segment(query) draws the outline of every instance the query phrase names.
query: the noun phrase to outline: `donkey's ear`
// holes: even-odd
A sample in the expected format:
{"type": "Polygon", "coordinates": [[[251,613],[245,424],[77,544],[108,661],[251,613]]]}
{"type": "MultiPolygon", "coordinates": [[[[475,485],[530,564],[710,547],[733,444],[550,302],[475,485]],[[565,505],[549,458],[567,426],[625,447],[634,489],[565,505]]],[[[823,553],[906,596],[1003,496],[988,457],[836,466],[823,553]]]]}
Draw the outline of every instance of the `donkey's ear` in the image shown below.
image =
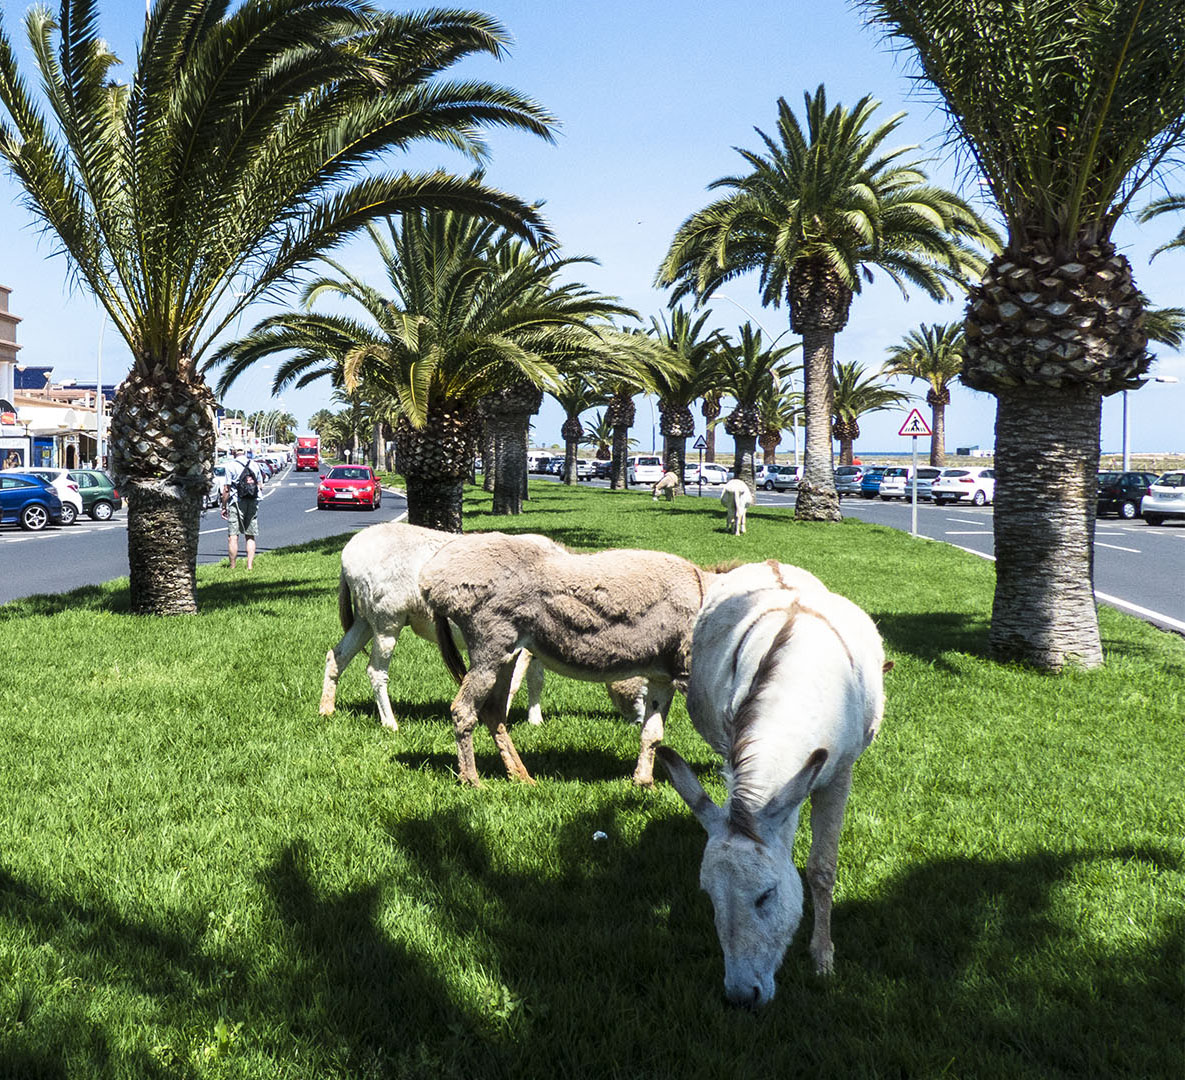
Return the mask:
{"type": "Polygon", "coordinates": [[[691,769],[678,753],[666,746],[658,746],[657,755],[669,774],[672,785],[704,828],[710,834],[722,827],[727,813],[710,798],[691,769]]]}
{"type": "Polygon", "coordinates": [[[763,809],[760,816],[764,836],[773,831],[779,831],[789,813],[803,802],[810,793],[811,787],[828,758],[827,749],[819,748],[813,752],[798,773],[793,776],[763,809]]]}

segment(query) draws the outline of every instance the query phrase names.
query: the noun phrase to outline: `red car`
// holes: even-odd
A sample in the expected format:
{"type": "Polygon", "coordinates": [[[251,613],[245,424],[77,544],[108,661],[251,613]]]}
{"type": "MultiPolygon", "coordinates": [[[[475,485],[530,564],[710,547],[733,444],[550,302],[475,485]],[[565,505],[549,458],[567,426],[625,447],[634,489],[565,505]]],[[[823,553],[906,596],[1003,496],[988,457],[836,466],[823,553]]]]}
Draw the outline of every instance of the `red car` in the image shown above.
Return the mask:
{"type": "Polygon", "coordinates": [[[381,484],[370,465],[338,465],[332,467],[320,480],[317,497],[317,509],[327,509],[332,506],[364,506],[370,510],[377,510],[381,504],[381,484]]]}

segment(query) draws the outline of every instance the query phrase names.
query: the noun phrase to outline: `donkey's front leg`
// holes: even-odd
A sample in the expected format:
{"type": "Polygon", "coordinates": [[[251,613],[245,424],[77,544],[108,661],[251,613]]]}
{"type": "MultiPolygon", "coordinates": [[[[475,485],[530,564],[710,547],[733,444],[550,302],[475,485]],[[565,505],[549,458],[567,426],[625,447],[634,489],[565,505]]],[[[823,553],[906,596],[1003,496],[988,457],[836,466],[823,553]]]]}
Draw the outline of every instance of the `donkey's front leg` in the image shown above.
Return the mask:
{"type": "Polygon", "coordinates": [[[481,712],[497,683],[497,670],[475,665],[462,680],[460,689],[451,706],[458,756],[458,775],[461,783],[475,787],[482,786],[476,768],[473,741],[473,733],[481,712]]]}
{"type": "Polygon", "coordinates": [[[663,737],[665,719],[673,698],[674,688],[671,682],[658,682],[652,679],[648,684],[645,697],[646,707],[646,717],[642,725],[640,741],[640,750],[633,778],[634,783],[640,786],[653,786],[655,752],[663,737]]]}
{"type": "Polygon", "coordinates": [[[501,663],[492,691],[478,711],[489,729],[501,756],[509,778],[527,783],[534,783],[516,751],[505,724],[505,718],[509,702],[511,688],[520,657],[526,654],[520,653],[501,663]]]}
{"type": "Polygon", "coordinates": [[[851,765],[839,770],[826,787],[820,787],[811,793],[811,816],[812,842],[807,864],[807,878],[811,889],[814,911],[814,926],[810,944],[810,951],[818,974],[830,974],[834,967],[834,949],[831,937],[830,920],[834,885],[836,877],[838,848],[844,812],[851,784],[851,765]]]}
{"type": "Polygon", "coordinates": [[[319,709],[320,715],[326,716],[334,714],[337,684],[341,674],[370,637],[370,626],[364,619],[358,618],[335,647],[327,652],[322,692],[319,709]]]}

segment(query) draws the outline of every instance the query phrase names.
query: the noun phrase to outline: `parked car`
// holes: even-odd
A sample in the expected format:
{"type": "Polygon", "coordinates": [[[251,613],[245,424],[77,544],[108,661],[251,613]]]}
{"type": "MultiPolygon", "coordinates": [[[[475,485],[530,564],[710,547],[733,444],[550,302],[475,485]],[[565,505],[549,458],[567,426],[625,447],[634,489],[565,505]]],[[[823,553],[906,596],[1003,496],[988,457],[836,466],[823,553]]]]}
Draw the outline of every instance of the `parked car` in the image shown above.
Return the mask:
{"type": "Polygon", "coordinates": [[[1155,480],[1141,502],[1141,514],[1146,523],[1151,526],[1160,526],[1168,518],[1185,518],[1185,471],[1174,471],[1165,473],[1155,480]]]}
{"type": "Polygon", "coordinates": [[[547,474],[561,476],[563,471],[564,463],[564,458],[559,456],[555,456],[548,461],[546,469],[547,474]]]}
{"type": "Polygon", "coordinates": [[[600,479],[608,479],[611,475],[612,463],[610,459],[595,459],[593,466],[593,477],[600,479]]]}
{"type": "Polygon", "coordinates": [[[203,501],[203,508],[207,509],[219,506],[221,495],[221,489],[225,482],[226,468],[225,459],[213,467],[210,484],[203,501]]]}
{"type": "Polygon", "coordinates": [[[703,464],[702,468],[696,463],[686,465],[684,472],[684,485],[699,485],[702,476],[702,484],[713,485],[722,485],[732,478],[732,472],[717,463],[709,462],[703,464]]]}
{"type": "Polygon", "coordinates": [[[863,466],[853,465],[841,465],[834,470],[834,479],[836,490],[839,496],[861,494],[864,471],[863,466]]]}
{"type": "Polygon", "coordinates": [[[70,476],[68,469],[55,467],[32,467],[23,471],[30,475],[37,476],[52,483],[62,503],[61,524],[68,526],[74,524],[78,517],[83,513],[84,507],[78,484],[70,476]]]}
{"type": "Polygon", "coordinates": [[[861,481],[860,490],[861,497],[865,499],[875,499],[879,493],[880,484],[886,470],[884,466],[865,466],[861,481]]]}
{"type": "Polygon", "coordinates": [[[52,482],[42,477],[19,471],[0,472],[0,523],[18,524],[27,531],[40,531],[49,523],[58,524],[62,523],[62,502],[57,490],[52,482]]]}
{"type": "Polygon", "coordinates": [[[578,458],[576,462],[576,476],[578,480],[583,480],[591,478],[594,474],[594,462],[589,459],[578,458]]]}
{"type": "Polygon", "coordinates": [[[1100,517],[1113,512],[1122,518],[1131,520],[1140,516],[1141,501],[1149,492],[1150,487],[1157,482],[1156,474],[1139,471],[1108,471],[1098,473],[1097,513],[1100,517]]]}
{"type": "Polygon", "coordinates": [[[970,502],[977,506],[982,506],[994,501],[994,490],[995,480],[993,468],[981,467],[954,467],[943,469],[931,486],[931,496],[935,504],[940,506],[950,502],[970,502]]]}
{"type": "Polygon", "coordinates": [[[796,488],[801,476],[801,466],[773,464],[760,466],[755,471],[755,482],[757,487],[767,491],[780,490],[788,490],[796,488]]]}
{"type": "MultiPolygon", "coordinates": [[[[879,494],[882,499],[889,500],[896,498],[911,500],[913,487],[911,467],[893,466],[886,468],[879,486],[879,494]]],[[[917,496],[919,500],[930,498],[932,481],[942,472],[938,467],[920,466],[917,471],[917,496]]]]}
{"type": "Polygon", "coordinates": [[[656,455],[640,455],[629,458],[627,468],[627,482],[648,485],[656,484],[662,477],[664,472],[662,458],[656,455]]]}
{"type": "Polygon", "coordinates": [[[83,505],[83,511],[96,521],[108,521],[114,512],[122,508],[123,501],[112,479],[106,473],[96,469],[70,470],[70,478],[77,484],[83,505]]]}
{"type": "Polygon", "coordinates": [[[321,477],[317,495],[317,508],[321,510],[336,506],[364,506],[373,512],[381,506],[381,483],[369,465],[338,465],[332,467],[321,477]]]}

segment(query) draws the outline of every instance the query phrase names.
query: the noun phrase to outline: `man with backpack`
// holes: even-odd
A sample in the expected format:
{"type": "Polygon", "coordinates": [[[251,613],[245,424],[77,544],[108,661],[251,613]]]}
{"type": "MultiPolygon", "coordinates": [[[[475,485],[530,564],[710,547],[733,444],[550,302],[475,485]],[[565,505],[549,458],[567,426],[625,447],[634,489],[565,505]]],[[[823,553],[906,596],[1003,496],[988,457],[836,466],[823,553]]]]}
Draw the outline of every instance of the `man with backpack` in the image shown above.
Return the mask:
{"type": "Polygon", "coordinates": [[[228,522],[228,553],[231,570],[236,567],[240,533],[246,537],[246,553],[247,569],[252,570],[256,547],[258,528],[258,502],[263,483],[263,474],[254,460],[243,458],[244,446],[237,445],[232,448],[232,457],[226,461],[224,482],[221,493],[221,514],[228,522]]]}

